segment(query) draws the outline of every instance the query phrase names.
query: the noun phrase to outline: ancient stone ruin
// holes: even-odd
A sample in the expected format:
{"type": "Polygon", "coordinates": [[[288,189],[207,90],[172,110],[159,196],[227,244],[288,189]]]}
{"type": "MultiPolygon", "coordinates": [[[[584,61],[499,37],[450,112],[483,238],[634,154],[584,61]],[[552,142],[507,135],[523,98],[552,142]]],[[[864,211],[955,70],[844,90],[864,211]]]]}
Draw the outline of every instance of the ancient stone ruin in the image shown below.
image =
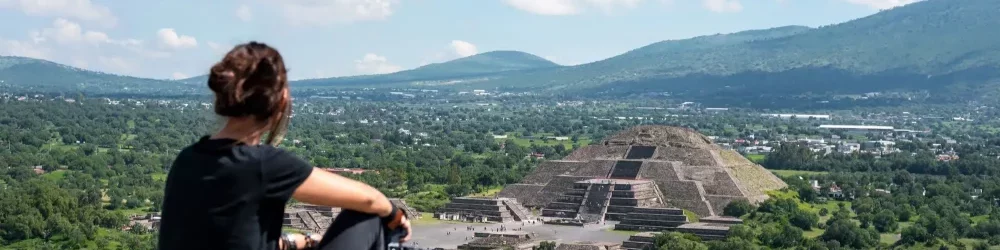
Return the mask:
{"type": "MultiPolygon", "coordinates": [[[[296,204],[286,208],[283,219],[283,226],[316,233],[324,233],[333,220],[340,212],[341,208],[330,207],[317,205],[305,204],[296,204]]],[[[408,205],[401,199],[390,199],[391,203],[407,212],[407,219],[414,220],[418,218],[421,214],[408,205]]]]}
{"type": "Polygon", "coordinates": [[[316,233],[322,233],[326,231],[327,227],[331,224],[332,220],[341,210],[340,208],[335,208],[317,205],[297,204],[290,207],[286,208],[284,215],[283,226],[289,227],[305,231],[316,233]]]}
{"type": "Polygon", "coordinates": [[[474,234],[474,239],[467,243],[456,247],[460,250],[485,250],[504,249],[525,250],[529,250],[538,244],[532,238],[530,234],[526,232],[508,232],[496,233],[478,232],[474,234]]]}
{"type": "Polygon", "coordinates": [[[444,208],[439,209],[435,214],[435,217],[444,220],[470,221],[479,222],[502,222],[523,221],[531,219],[531,212],[518,203],[516,200],[505,198],[482,198],[461,197],[451,199],[450,203],[446,204],[444,208]]]}
{"type": "Polygon", "coordinates": [[[577,242],[575,243],[565,243],[561,244],[554,249],[558,250],[619,250],[621,245],[620,243],[596,242],[577,242]]]}
{"type": "Polygon", "coordinates": [[[420,217],[421,213],[415,209],[409,206],[405,201],[406,200],[396,198],[392,198],[390,199],[389,199],[392,204],[401,209],[406,213],[406,217],[411,220],[414,220],[420,217]]]}
{"type": "MultiPolygon", "coordinates": [[[[683,224],[668,230],[693,234],[705,240],[725,240],[730,226],[741,223],[738,219],[733,218],[715,217],[703,218],[701,222],[683,224]]],[[[621,244],[622,249],[629,250],[653,250],[658,249],[654,244],[654,237],[664,230],[648,230],[653,232],[644,232],[633,235],[621,244]]]]}
{"type": "MultiPolygon", "coordinates": [[[[756,203],[767,199],[766,191],[784,188],[786,184],[767,170],[749,161],[734,151],[721,149],[706,137],[690,129],[664,126],[639,126],[618,133],[598,144],[580,148],[561,160],[543,162],[519,184],[508,185],[497,196],[516,199],[527,207],[542,208],[542,216],[575,220],[585,223],[601,223],[605,220],[619,221],[622,227],[631,227],[636,230],[652,230],[675,229],[690,223],[684,217],[683,210],[691,211],[701,218],[716,218],[730,202],[741,199],[756,203]]],[[[707,224],[701,226],[724,225],[729,224],[707,224]]],[[[699,235],[711,235],[703,232],[699,235]]]]}

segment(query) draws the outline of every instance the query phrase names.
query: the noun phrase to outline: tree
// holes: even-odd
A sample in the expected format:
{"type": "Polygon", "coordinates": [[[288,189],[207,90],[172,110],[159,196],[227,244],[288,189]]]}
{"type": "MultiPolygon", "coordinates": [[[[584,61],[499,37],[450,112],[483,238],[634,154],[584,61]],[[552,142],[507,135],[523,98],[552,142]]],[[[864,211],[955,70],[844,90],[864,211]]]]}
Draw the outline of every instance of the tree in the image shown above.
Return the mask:
{"type": "Polygon", "coordinates": [[[825,241],[836,241],[846,247],[850,247],[856,249],[865,249],[870,248],[878,244],[879,236],[878,232],[873,229],[867,230],[860,228],[849,220],[839,219],[833,221],[827,228],[825,232],[819,237],[825,241]]]}
{"type": "Polygon", "coordinates": [[[829,214],[829,210],[828,209],[824,207],[825,208],[821,208],[819,212],[819,216],[825,216],[829,214]]]}
{"type": "Polygon", "coordinates": [[[880,232],[884,233],[891,232],[895,231],[898,227],[897,217],[889,210],[883,210],[876,215],[875,215],[872,222],[875,228],[880,232]]]}
{"type": "Polygon", "coordinates": [[[684,234],[676,232],[670,232],[668,233],[662,233],[657,235],[654,239],[654,243],[661,250],[683,249],[698,250],[708,250],[708,247],[700,242],[700,238],[690,234],[684,234]]]}
{"type": "Polygon", "coordinates": [[[991,247],[987,244],[989,243],[982,242],[978,242],[973,244],[973,250],[989,250],[990,248],[991,247]]]}
{"type": "Polygon", "coordinates": [[[743,199],[739,199],[729,203],[724,209],[723,215],[737,217],[741,217],[751,212],[755,209],[752,204],[749,203],[749,201],[743,199]]]}
{"type": "Polygon", "coordinates": [[[763,248],[758,246],[752,241],[744,239],[738,238],[733,238],[729,237],[723,241],[710,241],[706,243],[709,250],[758,250],[763,248]]]}
{"type": "Polygon", "coordinates": [[[790,224],[803,230],[810,230],[818,224],[819,218],[816,214],[800,209],[796,209],[789,215],[788,219],[790,224]]]}
{"type": "Polygon", "coordinates": [[[901,236],[900,243],[910,245],[917,243],[921,243],[928,242],[933,238],[922,225],[915,224],[902,230],[901,236]]]}
{"type": "Polygon", "coordinates": [[[544,242],[540,242],[539,245],[532,248],[534,250],[555,250],[556,248],[556,244],[555,242],[547,241],[542,241],[544,242]]]}
{"type": "Polygon", "coordinates": [[[898,219],[898,221],[903,222],[909,222],[912,216],[912,206],[911,208],[908,204],[904,206],[901,206],[897,213],[898,219]]]}
{"type": "Polygon", "coordinates": [[[802,229],[786,223],[770,223],[763,226],[762,230],[758,238],[763,244],[772,248],[788,248],[798,246],[803,239],[802,233],[803,233],[802,229]]]}

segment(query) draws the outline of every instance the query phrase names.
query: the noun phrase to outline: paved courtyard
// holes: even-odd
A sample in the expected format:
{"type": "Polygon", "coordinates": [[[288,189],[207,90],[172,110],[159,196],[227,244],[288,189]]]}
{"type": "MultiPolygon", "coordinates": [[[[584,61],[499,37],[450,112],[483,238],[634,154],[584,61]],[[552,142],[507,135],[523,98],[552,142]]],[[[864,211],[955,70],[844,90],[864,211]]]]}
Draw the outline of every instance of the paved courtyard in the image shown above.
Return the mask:
{"type": "Polygon", "coordinates": [[[592,225],[585,227],[550,225],[543,224],[539,221],[535,224],[518,222],[502,223],[467,223],[433,220],[414,221],[413,230],[413,239],[405,245],[427,248],[439,248],[452,249],[471,240],[475,232],[495,232],[503,226],[509,232],[518,230],[535,234],[532,239],[565,243],[585,241],[596,242],[609,242],[620,243],[629,237],[628,233],[611,231],[613,224],[609,223],[605,225],[592,225]]]}

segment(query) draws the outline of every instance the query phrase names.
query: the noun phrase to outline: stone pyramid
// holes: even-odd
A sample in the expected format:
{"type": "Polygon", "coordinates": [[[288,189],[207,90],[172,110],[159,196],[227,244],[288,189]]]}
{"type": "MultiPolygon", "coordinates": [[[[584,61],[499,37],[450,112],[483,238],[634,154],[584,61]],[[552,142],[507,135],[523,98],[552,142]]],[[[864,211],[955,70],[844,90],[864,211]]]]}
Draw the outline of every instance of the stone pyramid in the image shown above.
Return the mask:
{"type": "Polygon", "coordinates": [[[578,149],[561,160],[543,162],[520,183],[506,186],[497,196],[515,199],[527,207],[542,208],[543,216],[565,217],[585,220],[589,217],[599,216],[600,220],[606,219],[615,220],[614,216],[604,216],[615,211],[626,211],[630,208],[679,208],[691,211],[702,217],[711,217],[721,215],[722,209],[732,201],[744,199],[754,203],[767,199],[766,191],[784,188],[786,184],[773,174],[731,150],[724,150],[711,142],[707,137],[690,129],[665,126],[637,126],[609,137],[597,145],[591,145],[578,149]]]}

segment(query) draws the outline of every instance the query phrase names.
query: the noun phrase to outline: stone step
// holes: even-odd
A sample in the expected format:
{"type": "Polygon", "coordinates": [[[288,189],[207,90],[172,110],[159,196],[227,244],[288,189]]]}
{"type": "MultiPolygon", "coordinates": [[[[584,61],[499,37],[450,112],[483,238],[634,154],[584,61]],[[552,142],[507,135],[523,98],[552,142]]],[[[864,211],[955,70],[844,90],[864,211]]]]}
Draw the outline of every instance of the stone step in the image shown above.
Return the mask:
{"type": "Polygon", "coordinates": [[[615,225],[615,230],[638,231],[666,231],[675,229],[677,227],[658,226],[640,225],[624,224],[620,223],[615,225]]]}
{"type": "Polygon", "coordinates": [[[629,249],[629,248],[634,249],[646,249],[652,246],[652,244],[645,242],[624,241],[621,246],[624,248],[629,249]]]}
{"type": "Polygon", "coordinates": [[[634,219],[627,216],[618,223],[620,224],[646,226],[670,227],[675,227],[689,223],[686,221],[672,221],[652,220],[648,220],[634,219]]]}

